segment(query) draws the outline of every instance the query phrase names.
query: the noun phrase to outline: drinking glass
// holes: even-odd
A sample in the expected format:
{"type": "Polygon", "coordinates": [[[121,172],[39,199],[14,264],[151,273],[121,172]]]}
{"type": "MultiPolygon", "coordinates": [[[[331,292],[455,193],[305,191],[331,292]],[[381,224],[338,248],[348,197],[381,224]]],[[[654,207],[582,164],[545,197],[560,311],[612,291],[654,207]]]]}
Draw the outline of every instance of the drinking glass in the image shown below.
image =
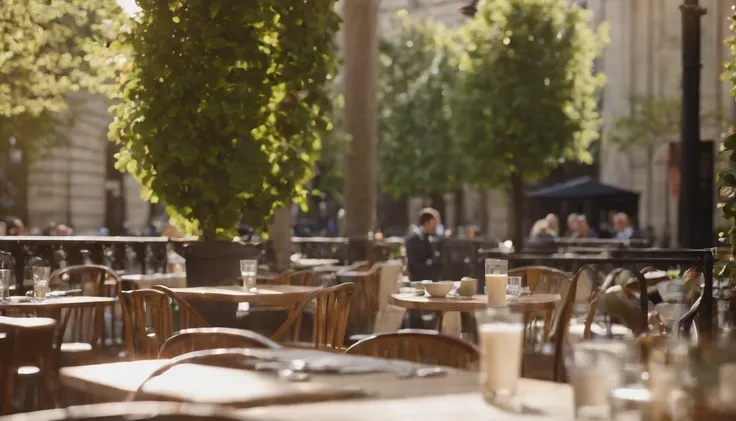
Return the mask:
{"type": "Polygon", "coordinates": [[[576,419],[609,419],[611,412],[609,398],[611,391],[622,386],[623,376],[621,369],[626,351],[626,343],[618,341],[595,340],[593,341],[585,341],[574,344],[570,347],[570,354],[566,362],[569,380],[573,388],[576,419]]]}
{"type": "Polygon", "coordinates": [[[0,269],[0,301],[5,301],[9,296],[9,289],[11,281],[11,269],[0,269]]]}
{"type": "Polygon", "coordinates": [[[51,269],[50,267],[33,267],[31,269],[34,291],[33,295],[35,299],[41,300],[46,299],[47,295],[49,291],[49,280],[51,269]]]}
{"type": "Polygon", "coordinates": [[[509,307],[488,307],[487,309],[476,314],[479,335],[481,392],[486,401],[495,405],[506,406],[513,405],[513,401],[521,371],[521,365],[523,350],[523,335],[524,327],[522,314],[513,312],[509,307]]]}
{"type": "Polygon", "coordinates": [[[689,305],[677,303],[660,303],[655,306],[655,310],[660,320],[664,325],[668,335],[679,336],[679,323],[681,318],[691,309],[689,305]]]}
{"type": "Polygon", "coordinates": [[[506,305],[506,292],[508,281],[508,277],[507,273],[508,267],[508,261],[499,259],[485,259],[485,278],[486,292],[489,305],[498,306],[506,305]]]}
{"type": "Polygon", "coordinates": [[[522,288],[522,277],[516,276],[509,276],[507,283],[507,294],[511,296],[516,297],[520,296],[522,288]]]}
{"type": "Polygon", "coordinates": [[[240,267],[241,277],[243,281],[243,287],[248,290],[255,290],[257,282],[257,268],[258,264],[257,260],[240,260],[240,267]]]}

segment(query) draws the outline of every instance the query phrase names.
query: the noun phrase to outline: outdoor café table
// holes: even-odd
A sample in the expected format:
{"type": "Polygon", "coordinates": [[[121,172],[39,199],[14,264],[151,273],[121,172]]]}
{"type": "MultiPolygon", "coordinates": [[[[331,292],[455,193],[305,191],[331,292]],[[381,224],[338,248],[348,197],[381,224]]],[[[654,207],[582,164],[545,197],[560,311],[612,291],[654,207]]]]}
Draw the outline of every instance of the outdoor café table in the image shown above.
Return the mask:
{"type": "Polygon", "coordinates": [[[251,303],[253,304],[289,307],[302,300],[310,294],[321,288],[316,286],[269,285],[258,285],[255,291],[250,291],[240,286],[212,286],[177,288],[172,289],[186,300],[199,300],[223,302],[251,303]]]}
{"type": "MultiPolygon", "coordinates": [[[[418,295],[410,293],[400,293],[389,296],[388,300],[389,304],[411,310],[428,310],[438,312],[441,326],[443,312],[460,312],[462,316],[463,331],[471,334],[475,333],[474,318],[469,316],[474,312],[486,309],[488,305],[486,295],[475,295],[471,297],[452,296],[443,298],[418,295]]],[[[529,314],[537,312],[546,312],[554,310],[561,298],[559,294],[534,294],[529,296],[513,297],[507,297],[507,303],[511,309],[529,314]]]]}
{"type": "Polygon", "coordinates": [[[36,300],[29,297],[10,297],[8,300],[0,302],[0,314],[9,315],[23,315],[32,314],[35,316],[43,316],[52,317],[60,321],[57,327],[57,346],[62,343],[70,317],[68,311],[65,317],[61,317],[60,309],[91,308],[113,305],[115,299],[110,297],[84,296],[79,296],[63,296],[49,297],[43,300],[36,300]]]}
{"type": "MultiPolygon", "coordinates": [[[[439,421],[455,420],[472,421],[574,421],[573,393],[570,385],[521,378],[517,388],[517,395],[524,408],[523,414],[515,413],[486,404],[478,390],[471,390],[478,387],[470,385],[467,392],[443,391],[434,391],[424,395],[398,396],[394,399],[359,399],[292,405],[278,405],[253,408],[240,411],[246,416],[261,421],[346,421],[404,420],[439,421]]],[[[400,385],[404,384],[402,380],[396,382],[400,385]]]]}
{"type": "Polygon", "coordinates": [[[306,258],[302,258],[293,261],[294,266],[298,269],[306,270],[310,270],[322,266],[333,266],[338,265],[340,261],[336,259],[320,259],[306,258]]]}
{"type": "Polygon", "coordinates": [[[160,273],[156,274],[137,274],[125,275],[120,278],[124,281],[134,282],[139,288],[150,288],[154,286],[160,285],[172,288],[183,288],[187,286],[187,279],[185,273],[169,273],[165,274],[160,273]]]}
{"type": "MultiPolygon", "coordinates": [[[[327,365],[348,370],[343,373],[310,373],[310,381],[297,383],[283,383],[284,388],[296,387],[305,389],[323,386],[352,391],[357,387],[364,391],[361,399],[344,400],[358,395],[342,396],[301,397],[291,392],[293,396],[281,396],[282,403],[302,403],[290,415],[287,409],[274,406],[274,415],[265,419],[277,419],[281,416],[296,420],[397,419],[418,419],[409,411],[398,409],[402,404],[415,409],[436,399],[440,413],[447,416],[451,400],[455,401],[455,411],[480,410],[482,414],[501,414],[483,403],[480,396],[477,372],[448,368],[444,376],[402,378],[399,373],[423,366],[410,362],[349,355],[313,350],[283,348],[279,349],[250,349],[250,353],[260,358],[275,358],[281,361],[304,360],[308,366],[327,365]],[[341,412],[342,405],[334,399],[352,403],[357,411],[341,412]],[[333,400],[336,413],[329,413],[329,408],[313,402],[333,400]],[[384,416],[397,411],[406,416],[399,418],[384,416]],[[325,416],[310,417],[324,412],[325,416]]],[[[147,394],[153,394],[158,399],[180,400],[207,403],[219,396],[240,396],[244,401],[249,394],[262,393],[242,382],[246,375],[275,380],[273,373],[241,369],[193,365],[189,364],[177,372],[170,371],[149,383],[150,389],[143,387],[147,394]]],[[[128,362],[61,368],[60,381],[64,389],[76,391],[97,401],[121,401],[129,397],[153,371],[167,360],[142,360],[128,362]]],[[[572,407],[572,392],[569,385],[525,379],[520,379],[518,393],[526,405],[541,411],[568,417],[559,419],[571,419],[572,407]]],[[[436,417],[430,419],[451,419],[436,417]]]]}

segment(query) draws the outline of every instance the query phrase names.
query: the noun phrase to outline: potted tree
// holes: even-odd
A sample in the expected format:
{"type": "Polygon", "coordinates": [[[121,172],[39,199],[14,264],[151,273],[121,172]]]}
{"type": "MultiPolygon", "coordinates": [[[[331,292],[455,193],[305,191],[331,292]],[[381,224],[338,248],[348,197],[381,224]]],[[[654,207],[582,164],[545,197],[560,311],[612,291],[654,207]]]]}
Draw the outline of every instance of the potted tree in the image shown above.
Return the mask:
{"type": "Polygon", "coordinates": [[[242,220],[255,229],[263,229],[276,208],[292,200],[303,204],[306,194],[305,184],[313,175],[313,164],[320,150],[320,134],[331,126],[325,115],[329,101],[325,83],[334,71],[334,39],[340,20],[334,9],[335,0],[314,0],[307,3],[282,0],[196,0],[180,1],[136,0],[141,9],[131,20],[126,31],[120,35],[119,44],[131,57],[121,71],[122,99],[114,108],[115,120],[110,126],[110,138],[121,145],[117,163],[118,169],[130,172],[143,186],[143,199],[164,203],[175,225],[201,240],[185,247],[189,285],[219,284],[239,277],[238,261],[254,254],[243,245],[232,241],[242,220]]]}
{"type": "MultiPolygon", "coordinates": [[[[731,129],[731,134],[724,139],[721,148],[721,154],[726,156],[725,165],[717,174],[719,207],[725,220],[729,222],[729,228],[724,239],[730,241],[730,247],[719,247],[714,272],[714,278],[724,284],[723,296],[718,305],[718,319],[719,325],[730,324],[732,328],[736,328],[736,305],[731,304],[736,297],[735,291],[736,287],[736,134],[731,129]]],[[[736,85],[736,62],[726,63],[726,70],[723,75],[724,80],[729,80],[736,85]]],[[[732,51],[736,51],[736,38],[732,37],[726,41],[731,47],[732,51]]],[[[736,14],[731,17],[732,24],[736,24],[736,14]]],[[[732,31],[735,25],[731,25],[732,31]]]]}

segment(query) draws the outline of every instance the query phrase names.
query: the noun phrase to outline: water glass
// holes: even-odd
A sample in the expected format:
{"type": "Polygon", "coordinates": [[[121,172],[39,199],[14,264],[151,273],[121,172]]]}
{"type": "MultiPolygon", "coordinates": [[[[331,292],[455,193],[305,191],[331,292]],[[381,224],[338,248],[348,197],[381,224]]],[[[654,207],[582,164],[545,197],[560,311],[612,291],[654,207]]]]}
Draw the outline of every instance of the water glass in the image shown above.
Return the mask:
{"type": "Polygon", "coordinates": [[[240,269],[241,277],[243,281],[243,287],[248,290],[255,290],[257,283],[257,272],[258,260],[240,260],[240,269]]]}
{"type": "Polygon", "coordinates": [[[479,336],[481,392],[485,400],[492,404],[506,407],[513,404],[513,398],[516,392],[517,384],[520,377],[523,348],[523,335],[524,329],[523,314],[514,312],[508,307],[489,307],[484,311],[478,312],[476,316],[479,336]]]}
{"type": "Polygon", "coordinates": [[[35,299],[41,300],[46,299],[47,295],[49,291],[49,280],[51,269],[50,267],[32,267],[31,270],[32,277],[34,290],[33,295],[35,299]]]}
{"type": "Polygon", "coordinates": [[[508,281],[508,277],[507,273],[508,269],[508,261],[499,259],[485,259],[485,278],[486,292],[489,305],[498,306],[506,305],[506,292],[508,281]]]}
{"type": "Polygon", "coordinates": [[[509,276],[507,283],[507,289],[506,293],[511,296],[516,297],[520,296],[522,288],[522,277],[518,276],[509,276]]]}
{"type": "Polygon", "coordinates": [[[10,285],[12,278],[12,274],[11,269],[0,269],[0,301],[5,301],[9,296],[9,291],[10,285]]]}
{"type": "Polygon", "coordinates": [[[585,341],[571,345],[571,354],[566,362],[567,366],[569,381],[573,388],[576,419],[609,419],[611,411],[609,397],[611,391],[622,386],[623,376],[621,369],[626,351],[626,346],[625,342],[615,341],[597,340],[593,341],[585,341]]]}

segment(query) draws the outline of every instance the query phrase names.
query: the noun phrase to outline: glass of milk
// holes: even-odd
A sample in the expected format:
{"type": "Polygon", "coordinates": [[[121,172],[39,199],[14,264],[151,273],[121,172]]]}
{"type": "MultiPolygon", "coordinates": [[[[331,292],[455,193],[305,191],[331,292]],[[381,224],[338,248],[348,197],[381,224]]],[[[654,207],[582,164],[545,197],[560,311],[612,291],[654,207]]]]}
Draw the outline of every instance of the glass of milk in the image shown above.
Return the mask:
{"type": "Polygon", "coordinates": [[[513,313],[509,307],[489,307],[487,310],[477,313],[476,318],[478,323],[480,358],[481,390],[485,400],[494,405],[508,406],[512,404],[521,370],[521,365],[523,350],[523,336],[524,326],[522,313],[513,313]]]}
{"type": "Polygon", "coordinates": [[[485,281],[488,304],[494,306],[506,306],[506,294],[508,279],[507,270],[508,272],[508,261],[500,259],[485,259],[485,281]]]}
{"type": "Polygon", "coordinates": [[[625,343],[610,341],[585,341],[571,345],[571,355],[567,362],[569,383],[573,386],[575,411],[577,419],[610,419],[610,406],[609,395],[612,390],[622,386],[622,367],[626,350],[625,343]]]}

